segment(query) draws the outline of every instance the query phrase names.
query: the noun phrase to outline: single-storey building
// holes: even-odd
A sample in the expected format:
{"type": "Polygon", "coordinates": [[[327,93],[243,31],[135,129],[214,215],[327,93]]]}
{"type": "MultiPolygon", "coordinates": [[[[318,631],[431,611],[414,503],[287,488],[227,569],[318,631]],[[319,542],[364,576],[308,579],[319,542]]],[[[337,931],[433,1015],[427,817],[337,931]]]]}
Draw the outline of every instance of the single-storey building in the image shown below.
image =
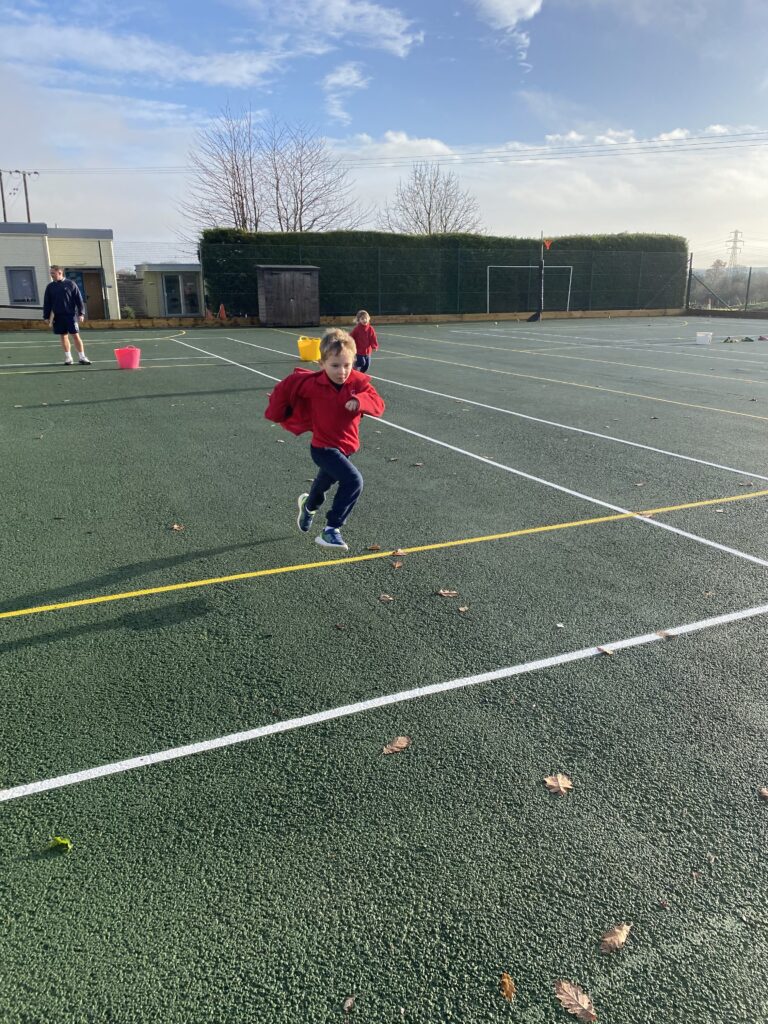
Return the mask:
{"type": "Polygon", "coordinates": [[[202,269],[200,263],[143,263],[135,266],[137,277],[143,280],[144,302],[147,317],[205,316],[205,308],[202,269]]]}
{"type": "Polygon", "coordinates": [[[44,223],[0,222],[0,319],[35,319],[42,316],[43,295],[50,278],[50,265],[59,265],[64,268],[65,276],[76,281],[84,298],[87,319],[120,319],[120,310],[113,249],[113,231],[106,229],[84,229],[50,228],[44,223]]]}

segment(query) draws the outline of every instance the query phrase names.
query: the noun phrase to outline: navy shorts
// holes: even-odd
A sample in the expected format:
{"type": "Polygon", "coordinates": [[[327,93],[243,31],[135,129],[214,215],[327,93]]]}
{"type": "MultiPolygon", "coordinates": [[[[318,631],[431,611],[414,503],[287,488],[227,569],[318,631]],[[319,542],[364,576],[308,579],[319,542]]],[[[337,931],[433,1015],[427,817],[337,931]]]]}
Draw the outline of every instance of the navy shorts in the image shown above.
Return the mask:
{"type": "Polygon", "coordinates": [[[60,336],[66,334],[70,334],[79,333],[79,323],[76,317],[65,316],[58,318],[54,317],[52,330],[54,334],[60,336]]]}

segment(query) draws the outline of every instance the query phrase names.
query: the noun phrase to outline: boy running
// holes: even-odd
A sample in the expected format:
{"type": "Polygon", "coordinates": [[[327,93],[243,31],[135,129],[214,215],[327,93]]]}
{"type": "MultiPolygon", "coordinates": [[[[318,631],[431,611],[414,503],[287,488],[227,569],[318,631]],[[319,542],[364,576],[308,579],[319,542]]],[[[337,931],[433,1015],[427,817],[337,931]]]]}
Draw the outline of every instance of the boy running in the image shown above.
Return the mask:
{"type": "Polygon", "coordinates": [[[349,550],[340,532],[363,490],[363,477],[350,459],[359,449],[359,422],[363,415],[380,416],[386,407],[367,376],[353,369],[356,353],[355,341],[345,332],[334,328],[326,332],[320,346],[320,371],[314,372],[299,368],[278,384],[271,394],[265,416],[296,434],[312,430],[310,455],[318,470],[309,492],[299,495],[297,525],[304,534],[309,531],[328,490],[337,482],[338,486],[323,532],[314,539],[318,545],[339,550],[349,550]]]}

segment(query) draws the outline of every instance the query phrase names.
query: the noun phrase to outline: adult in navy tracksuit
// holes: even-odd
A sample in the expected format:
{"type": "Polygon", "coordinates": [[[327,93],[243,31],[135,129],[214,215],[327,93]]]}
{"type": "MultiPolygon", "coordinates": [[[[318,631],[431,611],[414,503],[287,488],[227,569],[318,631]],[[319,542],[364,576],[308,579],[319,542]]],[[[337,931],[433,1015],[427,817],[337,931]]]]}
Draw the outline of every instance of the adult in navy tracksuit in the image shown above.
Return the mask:
{"type": "Polygon", "coordinates": [[[90,365],[90,360],[86,357],[82,340],[79,333],[79,325],[84,319],[84,302],[77,284],[73,281],[64,277],[64,270],[59,266],[53,266],[49,269],[53,281],[45,288],[43,318],[52,325],[53,333],[59,335],[65,355],[64,364],[69,367],[73,362],[70,345],[70,333],[73,337],[80,365],[90,365]]]}

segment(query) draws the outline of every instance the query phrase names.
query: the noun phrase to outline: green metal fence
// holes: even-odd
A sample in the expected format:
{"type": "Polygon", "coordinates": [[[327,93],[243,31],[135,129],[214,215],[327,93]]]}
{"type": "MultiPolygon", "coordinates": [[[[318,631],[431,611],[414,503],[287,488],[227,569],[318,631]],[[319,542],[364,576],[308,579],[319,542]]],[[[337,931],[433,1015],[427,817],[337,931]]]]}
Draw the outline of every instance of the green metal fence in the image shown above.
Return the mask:
{"type": "MultiPolygon", "coordinates": [[[[375,315],[510,313],[535,311],[539,302],[539,251],[538,247],[436,248],[313,245],[309,244],[207,243],[201,242],[200,253],[210,305],[215,309],[221,302],[232,315],[257,315],[256,266],[260,264],[309,265],[320,267],[320,312],[322,316],[349,316],[362,307],[375,315]]],[[[687,253],[676,251],[646,252],[593,250],[547,252],[544,270],[544,311],[679,308],[684,305],[687,277],[687,253]]]]}

